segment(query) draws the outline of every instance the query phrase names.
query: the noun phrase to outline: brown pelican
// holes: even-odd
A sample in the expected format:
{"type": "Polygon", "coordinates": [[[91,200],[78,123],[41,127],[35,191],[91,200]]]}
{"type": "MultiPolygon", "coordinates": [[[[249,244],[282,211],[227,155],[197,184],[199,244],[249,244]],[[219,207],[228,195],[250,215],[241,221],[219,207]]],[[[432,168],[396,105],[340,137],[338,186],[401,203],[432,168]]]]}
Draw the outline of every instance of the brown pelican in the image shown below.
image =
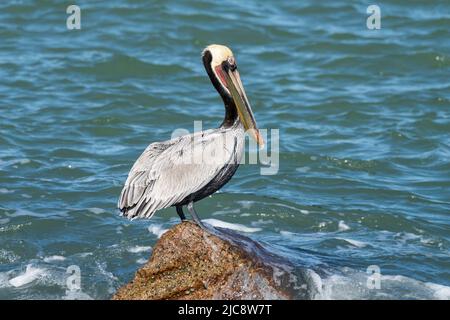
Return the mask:
{"type": "Polygon", "coordinates": [[[210,45],[203,50],[202,55],[203,64],[210,79],[215,88],[223,99],[225,110],[225,117],[219,128],[197,132],[170,140],[162,142],[156,142],[149,145],[137,160],[129,173],[118,202],[118,206],[122,215],[131,219],[136,218],[151,218],[156,211],[168,207],[175,206],[176,210],[182,221],[186,220],[182,207],[187,204],[188,210],[198,225],[203,226],[194,208],[194,203],[217,191],[231,179],[238,167],[244,150],[244,136],[246,131],[262,147],[264,142],[260,134],[238,72],[235,58],[228,47],[221,45],[210,45]]]}

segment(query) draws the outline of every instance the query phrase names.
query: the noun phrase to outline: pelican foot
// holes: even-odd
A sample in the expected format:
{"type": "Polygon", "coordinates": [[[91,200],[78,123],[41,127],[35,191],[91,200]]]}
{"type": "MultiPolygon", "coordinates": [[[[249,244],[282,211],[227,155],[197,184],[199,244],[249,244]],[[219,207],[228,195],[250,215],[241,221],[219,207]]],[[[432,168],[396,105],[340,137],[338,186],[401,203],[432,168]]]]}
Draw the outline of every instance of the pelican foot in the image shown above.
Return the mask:
{"type": "Polygon", "coordinates": [[[190,202],[187,206],[188,210],[196,224],[204,230],[206,231],[210,231],[209,230],[201,221],[196,212],[194,207],[194,203],[192,202],[190,202]]]}

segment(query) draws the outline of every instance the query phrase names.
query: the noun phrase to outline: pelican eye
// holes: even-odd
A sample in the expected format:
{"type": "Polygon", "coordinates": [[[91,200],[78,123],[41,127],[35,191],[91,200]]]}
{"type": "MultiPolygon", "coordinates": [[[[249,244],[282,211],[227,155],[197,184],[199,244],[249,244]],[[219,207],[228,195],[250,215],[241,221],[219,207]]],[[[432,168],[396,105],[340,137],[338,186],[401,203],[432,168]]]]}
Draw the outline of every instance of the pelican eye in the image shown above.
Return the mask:
{"type": "Polygon", "coordinates": [[[227,60],[230,70],[233,71],[237,69],[236,61],[235,61],[234,57],[229,57],[227,60]]]}

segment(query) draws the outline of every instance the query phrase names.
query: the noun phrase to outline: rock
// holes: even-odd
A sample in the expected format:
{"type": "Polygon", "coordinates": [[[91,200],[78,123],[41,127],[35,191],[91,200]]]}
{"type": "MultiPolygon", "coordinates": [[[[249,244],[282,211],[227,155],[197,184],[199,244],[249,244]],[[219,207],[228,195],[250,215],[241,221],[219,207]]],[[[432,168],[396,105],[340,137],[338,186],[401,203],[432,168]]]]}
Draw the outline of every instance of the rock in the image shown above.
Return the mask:
{"type": "Polygon", "coordinates": [[[192,222],[184,222],[175,226],[163,234],[155,246],[151,258],[136,274],[134,279],[128,284],[119,289],[113,297],[114,300],[142,299],[146,300],[151,299],[293,299],[291,275],[289,271],[291,267],[288,262],[270,252],[253,240],[227,229],[209,227],[211,232],[205,231],[192,222]]]}

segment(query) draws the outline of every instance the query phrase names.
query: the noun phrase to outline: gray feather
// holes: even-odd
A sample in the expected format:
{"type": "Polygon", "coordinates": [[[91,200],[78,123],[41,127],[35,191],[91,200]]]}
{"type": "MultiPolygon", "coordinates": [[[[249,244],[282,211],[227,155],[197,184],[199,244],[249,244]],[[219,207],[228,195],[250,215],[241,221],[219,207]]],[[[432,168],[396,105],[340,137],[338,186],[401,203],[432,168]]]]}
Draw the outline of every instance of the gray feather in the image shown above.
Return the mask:
{"type": "Polygon", "coordinates": [[[199,190],[210,182],[224,166],[242,157],[244,136],[243,127],[239,126],[225,129],[221,128],[194,133],[163,142],[157,142],[149,145],[137,160],[130,171],[117,205],[123,214],[129,218],[149,218],[158,210],[169,207],[178,203],[191,194],[199,190]],[[236,141],[238,141],[238,146],[236,149],[236,141]]]}

